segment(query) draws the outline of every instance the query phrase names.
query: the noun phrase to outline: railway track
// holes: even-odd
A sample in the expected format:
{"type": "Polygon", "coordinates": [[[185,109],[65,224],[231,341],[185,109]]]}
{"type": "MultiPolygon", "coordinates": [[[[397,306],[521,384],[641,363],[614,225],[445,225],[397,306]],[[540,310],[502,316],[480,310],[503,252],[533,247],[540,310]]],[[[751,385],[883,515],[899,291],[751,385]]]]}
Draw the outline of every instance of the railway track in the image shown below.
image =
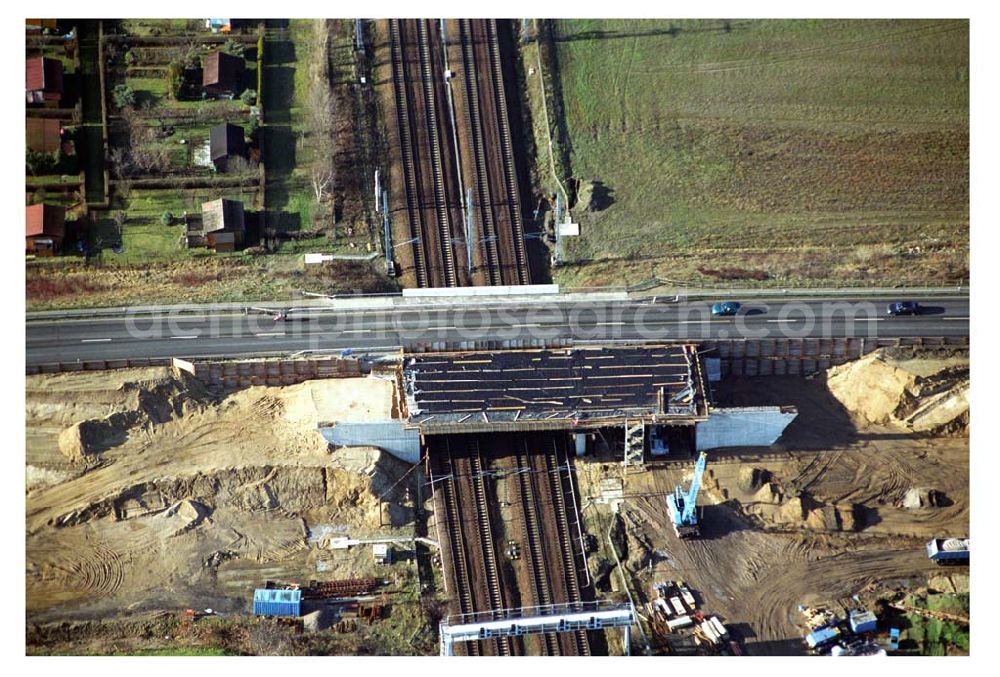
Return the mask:
{"type": "Polygon", "coordinates": [[[486,275],[491,285],[503,285],[500,256],[498,250],[498,234],[492,206],[495,200],[492,194],[487,157],[483,123],[479,100],[480,96],[476,65],[476,57],[473,47],[472,20],[462,18],[459,22],[459,32],[463,71],[467,75],[463,79],[465,87],[466,122],[474,163],[474,181],[480,206],[478,213],[486,266],[486,275]]]}
{"type": "MultiPolygon", "coordinates": [[[[506,608],[502,587],[503,585],[497,560],[485,487],[484,464],[476,436],[469,436],[468,460],[471,482],[475,499],[477,519],[479,530],[479,543],[481,547],[486,577],[486,584],[491,610],[500,611],[506,608]]],[[[497,654],[508,656],[513,654],[511,639],[506,637],[496,639],[497,654]]]]}
{"type": "Polygon", "coordinates": [[[490,69],[494,91],[494,107],[503,156],[503,167],[505,178],[506,198],[509,210],[511,233],[508,242],[514,254],[517,284],[526,284],[530,282],[517,182],[506,98],[497,24],[495,18],[484,21],[488,37],[490,69]]]}
{"type": "Polygon", "coordinates": [[[429,273],[424,248],[424,235],[423,216],[419,203],[419,167],[414,157],[415,153],[412,112],[410,107],[406,73],[403,54],[403,39],[400,20],[392,18],[389,22],[390,47],[392,70],[392,76],[397,122],[400,138],[400,147],[407,219],[409,225],[415,265],[415,273],[418,287],[429,287],[429,273]]]}
{"type": "MultiPolygon", "coordinates": [[[[583,601],[578,575],[577,556],[573,546],[572,534],[568,520],[568,512],[566,502],[566,490],[559,457],[559,447],[557,440],[552,438],[552,454],[544,454],[544,465],[546,477],[551,484],[551,493],[554,501],[553,506],[558,528],[558,538],[565,576],[568,602],[578,604],[583,601]]],[[[573,634],[577,654],[583,656],[591,655],[587,632],[580,630],[573,634]]],[[[568,471],[569,461],[567,453],[566,466],[568,471]]]]}
{"type": "MultiPolygon", "coordinates": [[[[514,458],[514,466],[517,473],[520,502],[524,517],[522,524],[522,540],[527,544],[526,557],[532,583],[532,593],[535,606],[544,607],[554,604],[554,600],[546,566],[547,558],[539,518],[538,504],[534,487],[529,451],[525,441],[523,453],[517,453],[514,458]]],[[[543,648],[547,655],[560,655],[558,636],[549,632],[543,636],[543,648]]]]}
{"type": "Polygon", "coordinates": [[[438,116],[438,104],[435,89],[435,80],[428,27],[428,20],[417,20],[418,44],[425,117],[429,146],[433,183],[433,198],[441,260],[444,273],[444,285],[451,287],[458,286],[455,256],[452,238],[447,189],[446,185],[438,116]]]}
{"type": "MultiPolygon", "coordinates": [[[[463,614],[470,614],[476,611],[473,599],[471,572],[465,549],[464,523],[458,503],[457,490],[455,484],[455,469],[453,465],[449,445],[446,439],[447,458],[442,458],[437,462],[444,465],[436,479],[432,470],[431,481],[439,480],[434,485],[442,495],[442,502],[445,508],[448,533],[449,554],[452,562],[455,596],[459,603],[459,611],[463,614]]],[[[479,655],[480,647],[478,642],[470,642],[465,644],[470,655],[479,655]]]]}

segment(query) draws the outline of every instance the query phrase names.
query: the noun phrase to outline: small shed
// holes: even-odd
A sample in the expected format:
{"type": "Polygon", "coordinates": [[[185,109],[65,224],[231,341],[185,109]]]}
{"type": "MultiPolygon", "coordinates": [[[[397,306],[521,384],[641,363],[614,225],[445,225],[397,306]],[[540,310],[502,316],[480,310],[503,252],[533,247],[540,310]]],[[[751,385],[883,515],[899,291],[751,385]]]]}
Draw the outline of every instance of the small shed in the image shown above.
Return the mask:
{"type": "Polygon", "coordinates": [[[58,23],[56,19],[36,19],[26,18],[26,28],[29,32],[34,31],[40,32],[45,29],[53,30],[57,30],[58,23]]]}
{"type": "Polygon", "coordinates": [[[301,615],[301,590],[275,589],[256,589],[254,593],[253,610],[254,615],[263,616],[282,616],[297,617],[301,615]]]}
{"type": "Polygon", "coordinates": [[[28,150],[44,153],[53,153],[59,150],[62,145],[63,131],[62,123],[59,119],[27,117],[26,122],[26,142],[28,150]]]}
{"type": "Polygon", "coordinates": [[[241,56],[234,56],[217,50],[203,58],[203,88],[207,94],[216,96],[235,95],[241,88],[242,77],[245,70],[245,59],[241,56]]]}
{"type": "Polygon", "coordinates": [[[246,157],[247,150],[244,129],[240,126],[228,123],[211,128],[210,133],[210,146],[211,160],[218,172],[228,172],[231,159],[237,157],[246,157]]]}
{"type": "Polygon", "coordinates": [[[26,206],[26,252],[42,256],[51,256],[56,254],[61,248],[65,233],[65,208],[57,205],[40,204],[26,206]]]}
{"type": "Polygon", "coordinates": [[[240,247],[243,241],[242,234],[238,232],[216,231],[205,236],[205,244],[209,247],[214,249],[218,252],[226,252],[235,251],[239,245],[240,247]]]}
{"type": "Polygon", "coordinates": [[[242,201],[221,198],[202,204],[202,220],[203,224],[202,233],[208,234],[217,231],[239,232],[243,234],[246,230],[244,208],[242,201]]]}
{"type": "Polygon", "coordinates": [[[381,564],[392,564],[392,549],[390,545],[386,543],[376,543],[372,545],[373,557],[376,563],[381,564]]]}
{"type": "Polygon", "coordinates": [[[56,59],[44,57],[34,57],[26,60],[26,99],[28,104],[41,104],[54,107],[58,105],[63,93],[63,67],[62,62],[56,59]]]}

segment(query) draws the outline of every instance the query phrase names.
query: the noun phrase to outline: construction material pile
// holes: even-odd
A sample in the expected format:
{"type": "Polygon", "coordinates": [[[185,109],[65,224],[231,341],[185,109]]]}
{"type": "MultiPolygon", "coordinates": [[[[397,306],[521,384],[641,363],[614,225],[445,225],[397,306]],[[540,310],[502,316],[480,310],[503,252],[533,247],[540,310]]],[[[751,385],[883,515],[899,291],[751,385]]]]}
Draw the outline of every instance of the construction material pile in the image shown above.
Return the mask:
{"type": "Polygon", "coordinates": [[[967,354],[942,357],[934,353],[904,352],[882,349],[853,362],[827,370],[827,384],[834,397],[857,419],[866,424],[884,425],[908,432],[935,435],[967,436],[969,419],[969,363],[967,354]]]}

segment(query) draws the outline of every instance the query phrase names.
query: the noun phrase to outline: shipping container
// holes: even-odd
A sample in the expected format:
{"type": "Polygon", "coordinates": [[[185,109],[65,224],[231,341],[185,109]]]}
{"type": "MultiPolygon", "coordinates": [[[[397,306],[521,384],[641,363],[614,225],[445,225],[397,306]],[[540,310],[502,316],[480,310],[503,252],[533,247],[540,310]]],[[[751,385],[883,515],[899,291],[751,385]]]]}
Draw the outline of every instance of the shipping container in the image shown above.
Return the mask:
{"type": "Polygon", "coordinates": [[[806,636],[806,642],[810,649],[814,649],[827,644],[835,640],[840,634],[839,630],[834,627],[826,627],[815,631],[806,636]]]}
{"type": "Polygon", "coordinates": [[[258,589],[254,591],[253,611],[255,615],[264,616],[286,616],[297,617],[301,615],[301,590],[273,589],[258,589]]]}
{"type": "Polygon", "coordinates": [[[860,611],[856,610],[851,612],[849,616],[849,623],[852,631],[856,633],[867,633],[876,631],[877,623],[877,619],[874,613],[870,611],[860,611]]]}
{"type": "Polygon", "coordinates": [[[669,601],[672,607],[675,611],[677,615],[683,615],[687,612],[681,601],[679,597],[671,597],[669,601]]]}

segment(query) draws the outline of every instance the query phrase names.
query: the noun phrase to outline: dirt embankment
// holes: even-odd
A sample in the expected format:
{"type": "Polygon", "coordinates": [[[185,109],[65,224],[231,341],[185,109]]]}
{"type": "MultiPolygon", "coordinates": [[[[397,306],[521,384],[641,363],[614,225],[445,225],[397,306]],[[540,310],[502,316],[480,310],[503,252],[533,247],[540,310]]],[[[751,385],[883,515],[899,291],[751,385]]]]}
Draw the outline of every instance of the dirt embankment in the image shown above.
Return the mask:
{"type": "Polygon", "coordinates": [[[943,358],[931,353],[907,353],[882,349],[859,360],[827,370],[827,383],[831,393],[857,418],[868,424],[888,425],[907,432],[937,435],[968,436],[969,412],[969,360],[963,356],[943,358]]]}
{"type": "Polygon", "coordinates": [[[316,428],[319,423],[346,420],[382,420],[392,417],[393,382],[368,378],[318,380],[287,387],[251,387],[217,399],[189,374],[165,369],[29,376],[26,403],[27,444],[26,573],[29,619],[98,618],[118,612],[212,606],[221,610],[246,610],[249,589],[267,578],[309,579],[333,566],[314,533],[383,534],[410,519],[398,478],[408,467],[374,448],[340,449],[332,454],[316,428]]]}

